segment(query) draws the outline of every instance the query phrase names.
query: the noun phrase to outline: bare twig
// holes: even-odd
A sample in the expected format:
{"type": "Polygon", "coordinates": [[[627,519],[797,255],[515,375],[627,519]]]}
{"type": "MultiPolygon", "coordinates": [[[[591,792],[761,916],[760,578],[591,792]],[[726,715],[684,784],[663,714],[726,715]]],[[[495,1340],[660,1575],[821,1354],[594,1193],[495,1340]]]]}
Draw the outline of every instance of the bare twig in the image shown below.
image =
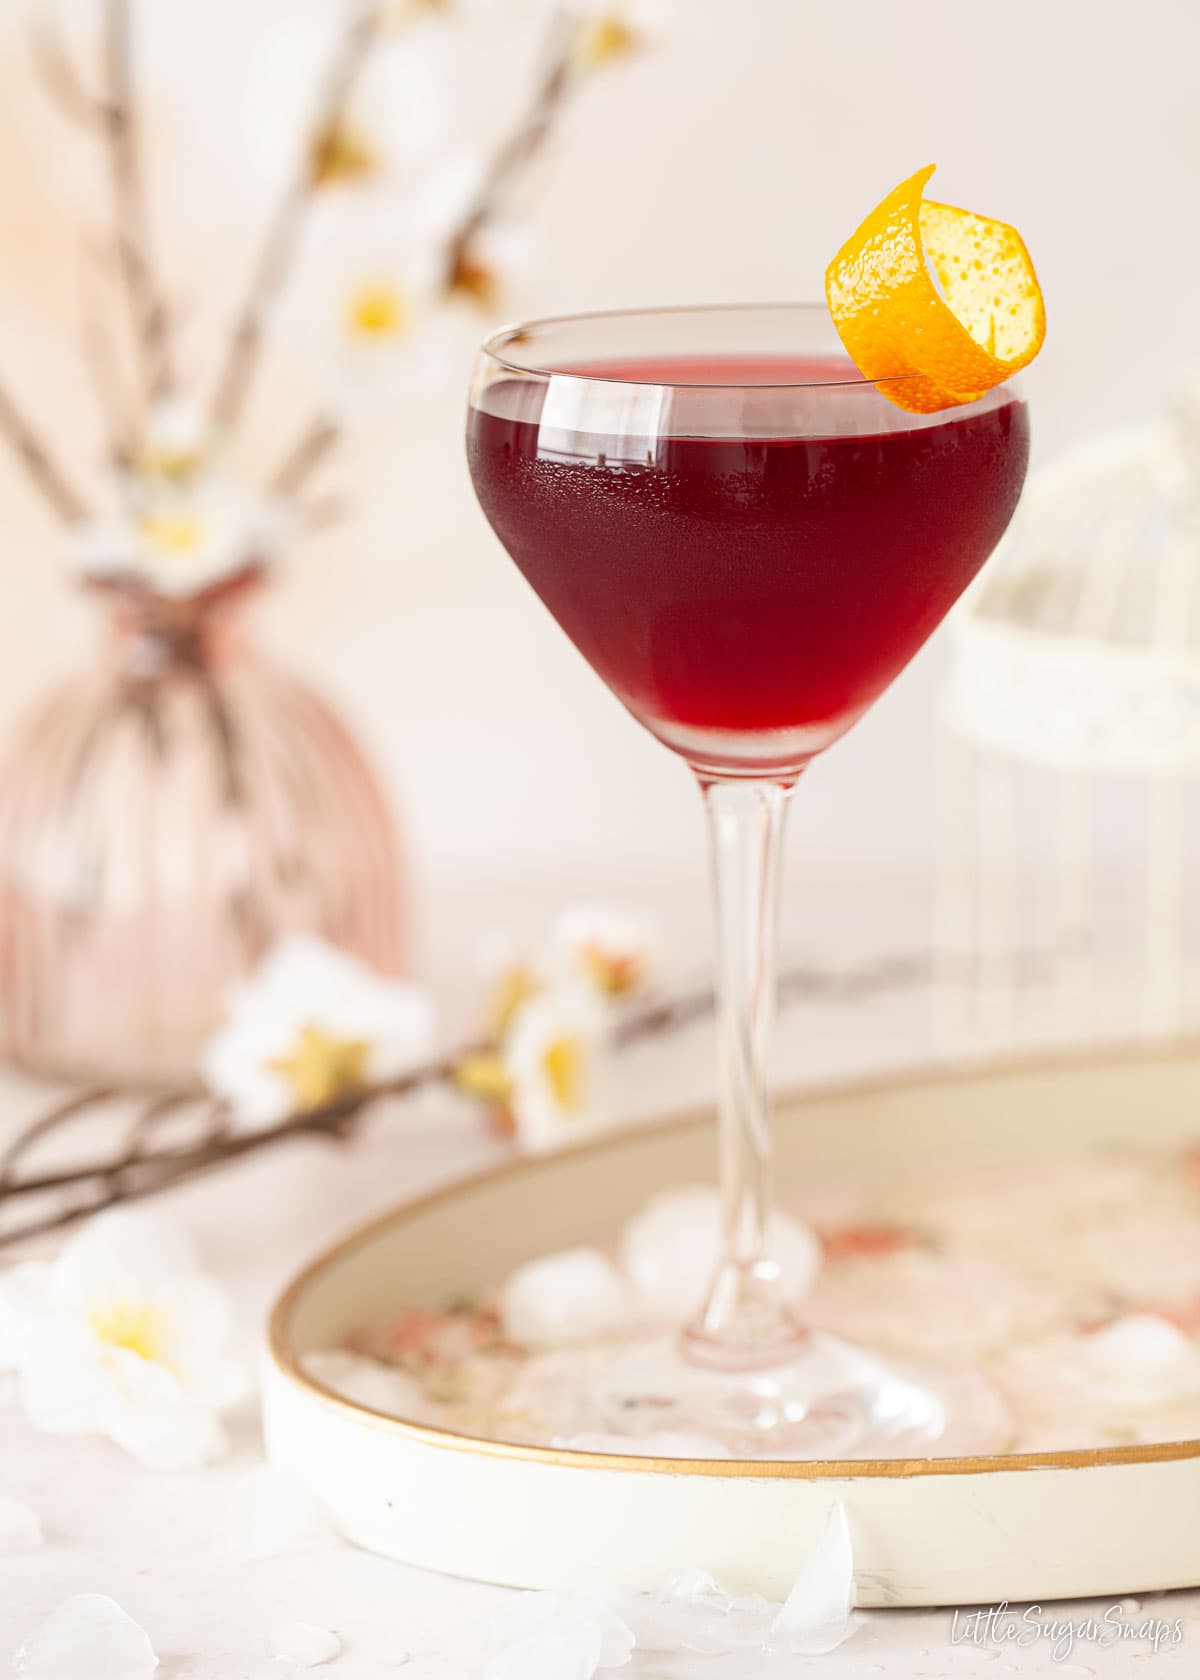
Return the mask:
{"type": "Polygon", "coordinates": [[[327,416],[317,415],[300,435],[274,476],[271,490],[279,496],[297,496],[317,468],[338,444],[341,438],[341,428],[327,416]]]}
{"type": "Polygon", "coordinates": [[[77,523],[86,517],[88,510],[83,500],[69,482],[31,422],[26,417],[4,385],[0,383],[0,434],[8,443],[26,469],[35,486],[52,509],[62,520],[70,524],[77,523]]]}
{"type": "Polygon", "coordinates": [[[480,234],[501,212],[521,178],[545,146],[571,89],[577,20],[569,7],[560,6],[554,14],[544,54],[544,68],[528,105],[494,155],[478,191],[461,218],[448,243],[443,274],[443,286],[448,292],[459,288],[460,277],[472,269],[472,246],[480,234]]]}
{"type": "Polygon", "coordinates": [[[114,201],[118,260],[129,303],[144,388],[150,398],[158,398],[170,389],[173,380],[169,339],[169,317],[152,276],[138,137],[133,68],[130,0],[106,0],[106,49],[108,98],[102,112],[108,144],[114,201]]]}
{"type": "Polygon", "coordinates": [[[29,23],[29,42],[32,59],[46,91],[61,113],[72,122],[92,129],[102,124],[104,119],[104,101],[88,92],[70,61],[59,35],[52,6],[42,3],[33,8],[29,23]]]}
{"type": "MultiPolygon", "coordinates": [[[[268,313],[288,280],[316,189],[310,160],[307,152],[270,222],[245,300],[238,317],[213,400],[213,420],[219,431],[233,430],[242,414],[258,364],[268,313]]],[[[317,110],[307,133],[322,134],[336,130],[381,26],[381,7],[373,7],[357,13],[342,37],[318,101],[317,110]]]]}
{"type": "MultiPolygon", "coordinates": [[[[922,953],[884,958],[863,967],[838,972],[820,968],[796,967],[785,972],[778,981],[777,994],[780,1007],[803,1002],[845,1004],[876,995],[932,982],[936,971],[933,958],[922,953]]],[[[656,1003],[651,1003],[621,1023],[616,1034],[617,1044],[622,1045],[682,1029],[710,1015],[714,1007],[712,988],[703,985],[656,1003]]]]}
{"type": "Polygon", "coordinates": [[[344,497],[327,496],[302,505],[300,510],[302,517],[302,529],[305,535],[314,536],[325,533],[347,522],[352,516],[352,506],[344,497]]]}
{"type": "MultiPolygon", "coordinates": [[[[23,1180],[18,1188],[12,1181],[12,1169],[20,1155],[26,1153],[42,1138],[79,1115],[91,1111],[112,1099],[116,1093],[111,1087],[93,1086],[72,1094],[27,1128],[18,1140],[16,1148],[0,1160],[0,1197],[17,1189],[40,1188],[38,1181],[23,1180]]],[[[59,1175],[52,1182],[59,1183],[69,1182],[78,1177],[78,1173],[71,1175],[59,1175]]]]}
{"type": "Polygon", "coordinates": [[[107,446],[110,462],[119,471],[126,469],[132,461],[134,430],[129,413],[119,388],[119,376],[112,353],[112,341],[108,332],[100,322],[88,317],[81,323],[80,346],[83,362],[107,436],[107,446]]]}
{"type": "MultiPolygon", "coordinates": [[[[119,471],[128,467],[133,457],[136,430],[132,403],[124,371],[118,364],[112,336],[101,318],[92,310],[89,298],[88,275],[83,275],[80,290],[80,345],[84,367],[89,379],[98,412],[106,433],[110,462],[119,471]]],[[[85,249],[85,256],[96,260],[93,253],[85,249]]]]}

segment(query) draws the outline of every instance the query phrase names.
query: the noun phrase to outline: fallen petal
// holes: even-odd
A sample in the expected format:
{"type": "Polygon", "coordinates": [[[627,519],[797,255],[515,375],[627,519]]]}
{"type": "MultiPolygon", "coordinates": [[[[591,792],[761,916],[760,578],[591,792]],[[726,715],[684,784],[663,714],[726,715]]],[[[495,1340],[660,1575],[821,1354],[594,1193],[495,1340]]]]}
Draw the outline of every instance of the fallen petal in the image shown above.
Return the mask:
{"type": "Polygon", "coordinates": [[[39,1624],[13,1657],[16,1672],[26,1680],[127,1680],[147,1680],[157,1667],[157,1658],[146,1632],[112,1599],[102,1594],[83,1594],[64,1601],[39,1624]]]}
{"type": "Polygon", "coordinates": [[[626,1282],[613,1262],[597,1249],[581,1247],[545,1256],[522,1267],[505,1282],[499,1304],[506,1333],[515,1341],[529,1347],[548,1347],[598,1339],[628,1325],[631,1318],[630,1293],[626,1282]]]}
{"type": "Polygon", "coordinates": [[[769,1630],[762,1648],[766,1655],[806,1656],[815,1657],[827,1655],[848,1640],[865,1619],[863,1614],[851,1612],[845,1620],[805,1631],[789,1632],[785,1631],[777,1632],[769,1630]]]}
{"type": "Polygon", "coordinates": [[[39,1519],[33,1510],[16,1500],[0,1495],[0,1554],[9,1554],[37,1549],[43,1542],[43,1535],[39,1519]]]}
{"type": "Polygon", "coordinates": [[[770,1652],[800,1655],[823,1655],[847,1638],[856,1624],[850,1616],[854,1600],[853,1556],[844,1506],[839,1501],[830,1508],[821,1540],[811,1557],[801,1566],[787,1600],[770,1626],[766,1647],[770,1652]]]}
{"type": "Polygon", "coordinates": [[[312,1624],[299,1622],[282,1626],[272,1631],[269,1640],[269,1647],[273,1656],[279,1660],[303,1667],[319,1666],[333,1661],[341,1654],[342,1644],[338,1635],[331,1629],[312,1624]]]}

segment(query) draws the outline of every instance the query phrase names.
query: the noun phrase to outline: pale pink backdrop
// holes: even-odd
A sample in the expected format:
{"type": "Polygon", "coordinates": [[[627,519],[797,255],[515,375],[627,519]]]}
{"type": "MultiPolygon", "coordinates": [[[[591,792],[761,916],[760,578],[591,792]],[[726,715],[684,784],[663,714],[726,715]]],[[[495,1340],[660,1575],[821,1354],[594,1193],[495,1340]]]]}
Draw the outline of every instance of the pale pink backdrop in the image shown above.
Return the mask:
{"type": "MultiPolygon", "coordinates": [[[[1200,10],[1187,0],[1150,0],[1133,11],[1117,0],[1013,0],[1001,10],[937,0],[813,7],[791,0],[678,0],[664,47],[612,81],[598,80],[572,114],[533,220],[541,254],[525,293],[529,308],[813,295],[827,259],[854,221],[902,174],[937,159],[939,195],[1017,221],[1037,259],[1049,303],[1049,343],[1029,382],[1039,459],[1096,425],[1150,411],[1200,352],[1193,277],[1200,266],[1200,225],[1192,211],[1200,145],[1194,66],[1200,59],[1200,10]]],[[[457,389],[377,430],[361,466],[367,509],[357,532],[303,554],[269,608],[268,634],[322,679],[367,733],[409,815],[422,882],[426,944],[439,954],[485,886],[535,879],[548,898],[608,889],[684,905],[703,868],[699,818],[687,776],[631,723],[580,662],[504,560],[471,499],[460,448],[461,402],[457,389]]],[[[793,832],[788,931],[803,931],[806,902],[857,946],[892,942],[875,928],[900,905],[913,929],[923,929],[932,843],[932,708],[946,651],[939,640],[801,792],[793,832]]],[[[78,178],[56,132],[32,114],[10,61],[0,68],[4,188],[0,202],[0,364],[33,372],[42,415],[63,440],[84,437],[79,391],[66,378],[51,334],[76,319],[77,262],[57,222],[78,178]]],[[[288,24],[289,0],[166,0],[153,10],[161,54],[175,53],[212,95],[192,100],[211,142],[171,199],[187,241],[175,266],[192,300],[208,301],[237,283],[225,253],[246,230],[229,185],[231,112],[248,87],[241,53],[288,24]]],[[[55,533],[0,463],[5,532],[0,647],[0,724],[83,648],[79,609],[59,586],[55,533]]]]}

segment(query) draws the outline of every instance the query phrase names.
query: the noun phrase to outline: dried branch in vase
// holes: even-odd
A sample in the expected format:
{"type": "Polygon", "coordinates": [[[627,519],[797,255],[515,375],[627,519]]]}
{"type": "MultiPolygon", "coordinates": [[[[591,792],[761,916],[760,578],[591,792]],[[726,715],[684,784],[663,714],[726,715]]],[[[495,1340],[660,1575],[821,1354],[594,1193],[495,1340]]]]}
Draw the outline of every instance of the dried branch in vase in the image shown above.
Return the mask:
{"type": "MultiPolygon", "coordinates": [[[[213,402],[213,420],[218,432],[227,433],[239,421],[256,368],[268,312],[287,282],[320,178],[320,168],[314,169],[311,152],[306,150],[299,160],[295,175],[271,221],[246,301],[241,309],[213,402]]],[[[364,10],[351,24],[341,42],[318,102],[310,133],[322,137],[338,130],[348,101],[383,23],[383,8],[364,10]]]]}
{"type": "MultiPolygon", "coordinates": [[[[368,249],[332,252],[347,271],[324,307],[324,326],[304,338],[326,346],[328,394],[286,452],[261,499],[292,505],[355,424],[360,392],[346,401],[346,368],[358,387],[365,362],[387,363],[399,377],[387,400],[401,404],[429,359],[411,355],[443,312],[461,305],[485,313],[498,307],[505,280],[495,257],[479,247],[487,232],[511,215],[514,191],[549,145],[571,93],[597,64],[623,59],[642,39],[624,9],[575,3],[555,7],[542,63],[527,100],[495,148],[464,181],[456,155],[427,148],[412,159],[377,141],[358,102],[371,75],[379,75],[372,112],[398,124],[423,72],[405,81],[404,62],[434,35],[469,45],[476,25],[459,18],[456,7],[398,9],[387,0],[344,0],[304,114],[297,110],[287,182],[267,223],[206,405],[195,396],[196,375],[177,366],[177,315],[155,265],[152,206],[148,204],[136,0],[95,0],[96,40],[84,46],[70,33],[83,25],[38,6],[29,25],[29,48],[36,74],[54,107],[100,146],[110,184],[111,224],[100,239],[89,233],[83,248],[101,252],[101,268],[86,271],[89,283],[117,279],[131,331],[118,335],[95,300],[85,301],[82,370],[94,390],[106,436],[110,476],[100,501],[123,512],[92,526],[89,504],[23,409],[19,396],[0,380],[0,430],[55,513],[79,534],[72,551],[80,572],[92,577],[98,549],[103,576],[120,573],[176,595],[212,584],[194,500],[232,481],[229,450],[263,368],[267,345],[310,254],[305,243],[327,202],[352,198],[365,208],[356,225],[369,247],[408,220],[428,247],[418,264],[432,279],[425,285],[368,249]],[[130,389],[112,344],[131,349],[130,389]],[[440,195],[436,216],[419,210],[440,195]]],[[[258,542],[245,548],[240,564],[259,568],[279,558],[258,542]]],[[[325,252],[344,242],[323,230],[325,252]]]]}
{"type": "Polygon", "coordinates": [[[151,401],[165,397],[172,384],[169,316],[152,273],[144,197],[134,89],[131,0],[106,0],[106,28],[107,98],[103,111],[113,191],[115,248],[128,299],[136,350],[144,390],[151,401]]]}

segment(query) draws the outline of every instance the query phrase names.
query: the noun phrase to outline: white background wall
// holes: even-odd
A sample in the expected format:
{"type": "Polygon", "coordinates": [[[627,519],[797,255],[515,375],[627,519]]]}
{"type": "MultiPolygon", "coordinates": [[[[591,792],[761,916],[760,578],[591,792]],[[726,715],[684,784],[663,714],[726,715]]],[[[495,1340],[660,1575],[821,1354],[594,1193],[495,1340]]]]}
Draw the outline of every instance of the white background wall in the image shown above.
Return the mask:
{"type": "MultiPolygon", "coordinates": [[[[1152,410],[1200,352],[1200,223],[1195,206],[1200,150],[1200,7],[1188,0],[1007,0],[1003,7],[935,0],[810,4],[805,0],[679,0],[664,47],[626,72],[598,81],[572,115],[535,216],[542,254],[526,302],[546,310],[638,302],[777,298],[818,294],[826,259],[868,207],[905,173],[936,159],[938,195],[1017,222],[1036,257],[1049,305],[1049,343],[1028,383],[1041,458],[1094,426],[1152,410]]],[[[431,917],[463,887],[550,872],[572,890],[700,870],[699,816],[686,773],[628,719],[568,646],[509,565],[473,504],[462,460],[458,397],[417,409],[374,437],[362,470],[369,506],[358,536],[304,555],[270,601],[263,629],[293,660],[317,673],[364,729],[407,809],[431,917]]],[[[924,877],[932,848],[932,710],[945,651],[938,640],[801,791],[793,836],[794,863],[831,876],[850,916],[867,877],[924,877]]],[[[0,77],[4,188],[0,189],[0,363],[32,372],[49,426],[73,443],[82,398],[58,371],[49,334],[73,318],[77,269],[60,220],[74,181],[46,127],[31,113],[11,59],[0,77]]],[[[0,484],[5,536],[0,581],[0,725],[89,643],[59,574],[55,534],[5,469],[0,484]]],[[[235,45],[287,20],[283,0],[158,0],[157,14],[195,78],[211,75],[213,151],[239,87],[235,45]]],[[[171,207],[202,235],[186,281],[194,303],[209,297],[239,235],[225,225],[225,184],[176,188],[171,207]]]]}

